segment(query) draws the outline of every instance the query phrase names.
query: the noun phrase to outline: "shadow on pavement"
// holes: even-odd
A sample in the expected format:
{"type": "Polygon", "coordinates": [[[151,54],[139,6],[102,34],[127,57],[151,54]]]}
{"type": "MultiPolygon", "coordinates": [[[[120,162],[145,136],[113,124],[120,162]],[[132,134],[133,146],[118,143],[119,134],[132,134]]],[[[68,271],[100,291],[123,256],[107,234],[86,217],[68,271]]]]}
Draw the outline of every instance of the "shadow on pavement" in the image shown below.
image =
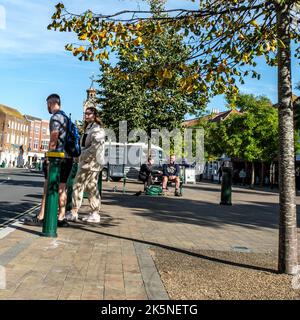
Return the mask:
{"type": "Polygon", "coordinates": [[[40,231],[39,231],[28,229],[24,227],[12,225],[10,227],[15,229],[21,231],[35,235],[39,236],[43,236],[42,233],[42,228],[38,227],[40,228],[40,231]]]}
{"type": "MultiPolygon", "coordinates": [[[[105,194],[103,198],[107,201],[104,204],[108,206],[114,205],[130,209],[133,214],[141,216],[147,219],[171,223],[181,223],[204,226],[219,228],[223,225],[236,225],[252,229],[263,228],[269,228],[278,229],[278,225],[279,205],[274,203],[266,202],[261,203],[250,201],[247,204],[243,203],[235,204],[231,206],[222,206],[216,203],[209,203],[204,201],[181,198],[165,197],[154,197],[142,196],[138,197],[126,194],[105,194]]],[[[299,219],[300,209],[297,205],[297,214],[299,219]]],[[[300,226],[298,218],[298,227],[300,226]]]]}
{"type": "MultiPolygon", "coordinates": [[[[254,189],[249,188],[236,185],[232,185],[232,189],[234,193],[245,194],[253,194],[271,196],[278,195],[278,190],[274,189],[273,190],[265,188],[260,190],[254,188],[254,189]]],[[[185,184],[183,190],[188,189],[203,191],[216,192],[220,193],[221,191],[221,184],[216,184],[202,183],[201,185],[185,184]]]]}
{"type": "Polygon", "coordinates": [[[28,194],[24,195],[24,197],[31,198],[35,198],[41,200],[43,196],[42,194],[28,194]]]}
{"type": "MultiPolygon", "coordinates": [[[[44,181],[35,180],[29,181],[31,180],[4,180],[6,181],[5,186],[15,186],[26,187],[39,188],[43,188],[44,186],[44,181]]],[[[28,175],[27,177],[29,177],[28,175]]]]}

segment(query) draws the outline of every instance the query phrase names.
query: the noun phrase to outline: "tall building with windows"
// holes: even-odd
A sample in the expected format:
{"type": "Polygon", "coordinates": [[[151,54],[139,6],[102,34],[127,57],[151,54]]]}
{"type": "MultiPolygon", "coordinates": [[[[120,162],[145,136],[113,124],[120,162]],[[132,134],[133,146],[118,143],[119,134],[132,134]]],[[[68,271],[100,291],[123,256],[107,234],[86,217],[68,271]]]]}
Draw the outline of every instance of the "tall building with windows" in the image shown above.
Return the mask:
{"type": "Polygon", "coordinates": [[[24,152],[21,152],[21,156],[25,162],[27,155],[26,147],[28,143],[29,139],[29,128],[30,122],[17,110],[13,108],[0,104],[0,163],[4,162],[8,165],[12,165],[17,166],[18,158],[20,158],[20,150],[24,149],[24,152]]]}
{"type": "Polygon", "coordinates": [[[48,150],[49,143],[50,139],[49,125],[49,121],[28,115],[25,115],[25,118],[29,121],[30,125],[29,136],[29,141],[27,146],[28,156],[28,160],[31,165],[33,159],[35,158],[39,159],[43,158],[48,150]]]}

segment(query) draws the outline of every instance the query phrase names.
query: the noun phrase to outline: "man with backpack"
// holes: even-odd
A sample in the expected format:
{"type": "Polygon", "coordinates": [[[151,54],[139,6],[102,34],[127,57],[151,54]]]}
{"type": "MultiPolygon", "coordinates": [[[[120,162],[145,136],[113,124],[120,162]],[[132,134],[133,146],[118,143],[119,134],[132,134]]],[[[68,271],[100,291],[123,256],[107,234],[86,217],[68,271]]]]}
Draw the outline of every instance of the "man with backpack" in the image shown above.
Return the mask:
{"type": "MultiPolygon", "coordinates": [[[[68,140],[76,139],[76,133],[69,131],[73,130],[71,121],[61,109],[61,101],[59,95],[55,94],[51,94],[46,100],[49,113],[52,114],[49,125],[50,129],[50,134],[49,151],[64,152],[65,156],[61,163],[59,191],[59,204],[58,227],[68,227],[69,225],[65,218],[67,196],[66,189],[66,184],[73,165],[73,156],[77,156],[76,150],[72,155],[72,151],[67,152],[66,149],[72,147],[76,146],[76,141],[72,143],[68,140]]],[[[47,188],[47,179],[48,169],[44,171],[45,177],[44,192],[40,212],[36,217],[28,218],[24,221],[25,224],[30,225],[42,226],[43,224],[45,203],[47,188]]],[[[80,148],[77,152],[80,154],[80,148]]]]}

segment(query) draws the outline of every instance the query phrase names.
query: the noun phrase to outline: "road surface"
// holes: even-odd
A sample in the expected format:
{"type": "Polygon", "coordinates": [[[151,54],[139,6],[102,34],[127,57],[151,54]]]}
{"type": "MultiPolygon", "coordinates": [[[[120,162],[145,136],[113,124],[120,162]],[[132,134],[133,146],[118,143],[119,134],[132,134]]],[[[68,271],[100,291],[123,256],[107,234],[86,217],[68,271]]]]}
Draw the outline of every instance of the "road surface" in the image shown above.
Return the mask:
{"type": "Polygon", "coordinates": [[[33,212],[38,209],[42,196],[44,179],[42,173],[32,172],[26,169],[0,169],[0,228],[18,219],[22,216],[33,212]]]}

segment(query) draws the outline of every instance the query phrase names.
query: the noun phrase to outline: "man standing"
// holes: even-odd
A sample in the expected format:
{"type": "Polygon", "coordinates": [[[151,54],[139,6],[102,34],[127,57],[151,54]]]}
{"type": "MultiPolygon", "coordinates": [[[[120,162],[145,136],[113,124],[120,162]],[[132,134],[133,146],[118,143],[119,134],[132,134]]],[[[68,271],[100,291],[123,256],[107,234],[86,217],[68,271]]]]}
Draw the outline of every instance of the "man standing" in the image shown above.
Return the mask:
{"type": "Polygon", "coordinates": [[[224,163],[221,163],[223,164],[219,167],[218,172],[218,181],[219,185],[221,183],[222,173],[224,172],[222,172],[224,165],[224,163]]]}
{"type": "MultiPolygon", "coordinates": [[[[66,203],[67,200],[66,185],[67,180],[72,168],[73,162],[73,158],[68,155],[65,151],[65,142],[67,137],[68,119],[64,115],[60,113],[61,109],[61,101],[59,95],[55,94],[51,94],[46,100],[49,113],[52,114],[49,125],[50,129],[50,134],[49,151],[64,152],[65,156],[61,163],[60,179],[59,190],[59,204],[58,227],[68,227],[69,225],[65,219],[66,203]]],[[[39,213],[36,217],[32,218],[27,218],[24,222],[25,224],[32,225],[42,226],[43,224],[45,205],[45,201],[47,190],[47,176],[48,170],[46,170],[45,175],[44,192],[42,200],[41,208],[39,213]]]]}
{"type": "Polygon", "coordinates": [[[179,193],[180,180],[179,176],[180,170],[179,165],[175,163],[175,155],[171,155],[170,158],[169,163],[163,165],[163,180],[162,184],[163,192],[165,193],[167,189],[167,183],[168,181],[175,182],[175,196],[181,196],[180,191],[179,193]]]}

